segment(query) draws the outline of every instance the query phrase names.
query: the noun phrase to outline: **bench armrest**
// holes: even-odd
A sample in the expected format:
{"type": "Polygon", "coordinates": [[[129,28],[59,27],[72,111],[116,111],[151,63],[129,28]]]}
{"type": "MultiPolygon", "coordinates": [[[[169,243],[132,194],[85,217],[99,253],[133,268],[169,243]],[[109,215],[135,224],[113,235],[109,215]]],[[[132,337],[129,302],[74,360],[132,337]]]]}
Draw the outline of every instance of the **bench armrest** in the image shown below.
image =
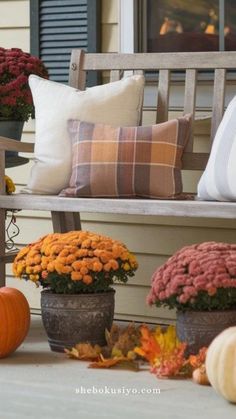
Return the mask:
{"type": "Polygon", "coordinates": [[[34,150],[34,144],[32,143],[28,143],[15,140],[5,137],[0,136],[0,150],[8,151],[27,152],[32,153],[34,150]]]}

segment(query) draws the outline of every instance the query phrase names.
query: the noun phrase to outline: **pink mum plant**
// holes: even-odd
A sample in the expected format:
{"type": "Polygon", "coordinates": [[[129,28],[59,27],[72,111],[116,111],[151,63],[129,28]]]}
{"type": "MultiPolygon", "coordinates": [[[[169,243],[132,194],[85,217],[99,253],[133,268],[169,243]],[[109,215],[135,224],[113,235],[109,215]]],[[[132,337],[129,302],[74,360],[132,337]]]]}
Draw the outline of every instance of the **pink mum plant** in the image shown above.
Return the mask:
{"type": "Polygon", "coordinates": [[[48,73],[43,63],[39,58],[32,56],[28,53],[24,52],[20,49],[16,48],[8,49],[0,48],[0,119],[8,119],[26,121],[28,120],[30,116],[34,117],[34,109],[32,97],[28,82],[28,78],[31,73],[48,79],[48,73]]]}
{"type": "Polygon", "coordinates": [[[165,306],[183,311],[188,310],[223,310],[232,308],[236,308],[236,244],[232,244],[211,242],[206,242],[201,244],[197,244],[185,247],[176,253],[163,265],[156,270],[152,277],[152,287],[147,299],[149,304],[156,304],[157,307],[161,306],[165,306]]]}

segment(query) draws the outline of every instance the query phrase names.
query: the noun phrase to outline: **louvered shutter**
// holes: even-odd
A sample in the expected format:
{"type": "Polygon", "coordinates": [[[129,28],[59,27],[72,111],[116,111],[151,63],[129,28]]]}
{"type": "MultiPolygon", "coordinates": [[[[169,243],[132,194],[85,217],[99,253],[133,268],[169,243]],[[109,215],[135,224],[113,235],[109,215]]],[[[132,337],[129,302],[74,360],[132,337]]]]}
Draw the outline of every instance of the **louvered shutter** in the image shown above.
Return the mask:
{"type": "MultiPolygon", "coordinates": [[[[70,55],[73,48],[82,48],[87,51],[92,52],[98,52],[100,49],[100,0],[31,0],[31,53],[40,57],[48,68],[50,79],[58,82],[67,83],[69,70],[70,55]]],[[[90,74],[89,85],[97,84],[96,74],[90,74]]]]}

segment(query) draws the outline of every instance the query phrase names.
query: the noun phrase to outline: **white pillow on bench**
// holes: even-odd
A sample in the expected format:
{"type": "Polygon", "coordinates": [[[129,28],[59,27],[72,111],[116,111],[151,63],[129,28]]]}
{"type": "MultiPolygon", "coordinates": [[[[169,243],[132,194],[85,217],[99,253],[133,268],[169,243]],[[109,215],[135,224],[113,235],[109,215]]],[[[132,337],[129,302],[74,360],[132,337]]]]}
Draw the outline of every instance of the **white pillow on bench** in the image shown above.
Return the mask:
{"type": "Polygon", "coordinates": [[[236,201],[236,97],[234,97],[228,106],[226,111],[217,131],[213,144],[209,159],[205,170],[198,184],[198,198],[205,200],[232,201],[236,201]]]}
{"type": "Polygon", "coordinates": [[[131,126],[138,125],[140,121],[140,114],[143,100],[144,80],[143,76],[137,75],[124,78],[122,80],[90,88],[84,91],[79,90],[66,85],[47,80],[31,74],[29,81],[35,107],[36,127],[35,150],[35,163],[31,170],[31,174],[27,186],[24,192],[43,194],[57,194],[64,188],[68,186],[71,173],[71,143],[67,129],[67,123],[68,119],[80,119],[88,122],[109,124],[117,126],[131,126]]]}

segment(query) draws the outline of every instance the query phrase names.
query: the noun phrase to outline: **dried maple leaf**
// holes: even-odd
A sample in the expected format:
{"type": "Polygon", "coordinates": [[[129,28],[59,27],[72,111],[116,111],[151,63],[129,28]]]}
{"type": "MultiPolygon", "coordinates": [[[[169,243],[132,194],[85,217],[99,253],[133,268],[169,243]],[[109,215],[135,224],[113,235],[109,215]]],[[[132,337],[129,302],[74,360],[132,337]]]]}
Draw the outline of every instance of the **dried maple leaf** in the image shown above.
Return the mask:
{"type": "Polygon", "coordinates": [[[130,323],[125,329],[121,330],[120,334],[117,341],[114,345],[112,350],[112,354],[114,357],[115,352],[118,351],[124,356],[128,356],[126,355],[135,349],[134,348],[140,343],[140,336],[141,336],[139,328],[135,327],[135,323],[130,323]]]}
{"type": "Polygon", "coordinates": [[[126,357],[121,357],[111,358],[105,359],[101,354],[100,357],[99,361],[94,362],[89,365],[89,368],[113,368],[130,370],[134,371],[138,371],[139,367],[138,363],[126,357]]]}
{"type": "Polygon", "coordinates": [[[152,366],[155,362],[156,358],[159,356],[160,352],[160,346],[156,341],[152,331],[146,326],[144,324],[140,329],[141,336],[140,341],[140,346],[138,346],[134,348],[134,352],[148,360],[152,366]]]}
{"type": "Polygon", "coordinates": [[[110,350],[110,356],[113,357],[127,356],[129,352],[130,359],[135,357],[134,351],[131,357],[131,353],[134,349],[134,347],[138,345],[140,341],[140,331],[133,322],[124,328],[119,327],[118,325],[114,324],[113,325],[110,332],[106,330],[106,339],[108,347],[110,350]]]}
{"type": "Polygon", "coordinates": [[[80,343],[75,345],[71,350],[67,349],[64,349],[65,353],[70,357],[75,359],[91,361],[99,358],[99,354],[101,353],[101,347],[98,345],[92,346],[91,344],[87,343],[80,343]]]}
{"type": "Polygon", "coordinates": [[[174,326],[169,326],[166,331],[163,332],[159,325],[153,332],[146,326],[141,326],[141,345],[135,348],[134,351],[148,360],[151,366],[151,371],[155,373],[159,377],[167,377],[181,375],[182,371],[181,370],[184,366],[186,361],[184,357],[184,353],[186,348],[186,343],[181,343],[176,336],[176,331],[174,326]]]}
{"type": "Polygon", "coordinates": [[[112,349],[115,343],[118,341],[121,330],[119,326],[115,323],[113,323],[111,328],[109,332],[106,328],[105,335],[105,336],[108,348],[112,349]]]}
{"type": "Polygon", "coordinates": [[[138,328],[136,328],[134,324],[130,324],[125,328],[120,328],[117,324],[113,324],[110,331],[106,330],[105,333],[107,344],[108,345],[101,348],[97,345],[93,346],[88,343],[79,343],[71,349],[65,349],[66,354],[70,357],[75,359],[84,360],[93,360],[98,358],[98,354],[102,354],[106,359],[112,358],[116,358],[125,357],[129,360],[133,360],[136,356],[133,350],[135,346],[139,343],[140,336],[140,332],[138,328]]]}
{"type": "Polygon", "coordinates": [[[200,368],[205,362],[206,357],[207,347],[204,347],[199,350],[198,354],[194,355],[190,355],[188,359],[188,361],[191,366],[194,369],[200,368]]]}

